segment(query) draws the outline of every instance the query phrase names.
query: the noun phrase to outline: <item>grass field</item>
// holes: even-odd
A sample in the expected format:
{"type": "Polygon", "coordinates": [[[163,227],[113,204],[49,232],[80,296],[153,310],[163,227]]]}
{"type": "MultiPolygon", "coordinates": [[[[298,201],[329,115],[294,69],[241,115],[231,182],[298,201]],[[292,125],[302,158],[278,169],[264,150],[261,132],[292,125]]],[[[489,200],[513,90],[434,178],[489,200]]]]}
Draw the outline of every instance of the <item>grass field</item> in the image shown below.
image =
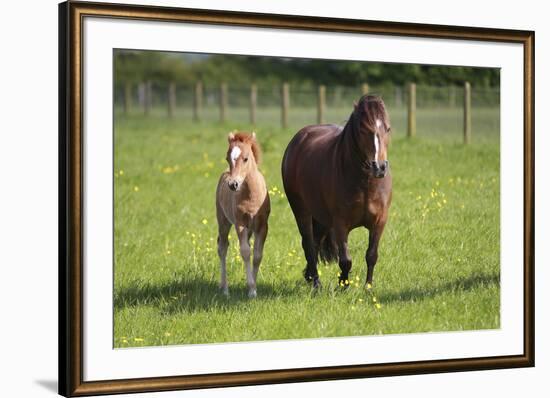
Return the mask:
{"type": "Polygon", "coordinates": [[[367,292],[362,288],[366,275],[364,258],[367,242],[367,230],[357,229],[349,236],[353,263],[351,288],[343,291],[337,286],[338,264],[320,265],[323,289],[314,295],[301,276],[305,261],[302,254],[299,235],[281,184],[280,165],[282,153],[296,129],[281,130],[275,121],[255,128],[264,152],[264,161],[261,168],[269,185],[272,204],[270,227],[258,280],[258,299],[248,300],[243,264],[238,252],[235,233],[231,232],[231,247],[228,257],[228,278],[231,295],[228,299],[218,291],[219,265],[216,249],[215,190],[218,177],[225,168],[226,134],[231,130],[252,128],[238,123],[192,123],[183,118],[168,120],[161,116],[142,117],[117,115],[115,123],[115,294],[114,299],[115,347],[224,342],[499,328],[500,323],[499,254],[499,135],[486,133],[484,126],[494,126],[493,112],[481,112],[474,119],[474,145],[460,145],[460,135],[451,137],[448,132],[454,116],[444,117],[441,110],[425,111],[431,133],[423,135],[422,123],[418,124],[418,137],[408,141],[397,127],[389,152],[394,184],[394,197],[388,224],[381,242],[373,292],[367,292]]]}

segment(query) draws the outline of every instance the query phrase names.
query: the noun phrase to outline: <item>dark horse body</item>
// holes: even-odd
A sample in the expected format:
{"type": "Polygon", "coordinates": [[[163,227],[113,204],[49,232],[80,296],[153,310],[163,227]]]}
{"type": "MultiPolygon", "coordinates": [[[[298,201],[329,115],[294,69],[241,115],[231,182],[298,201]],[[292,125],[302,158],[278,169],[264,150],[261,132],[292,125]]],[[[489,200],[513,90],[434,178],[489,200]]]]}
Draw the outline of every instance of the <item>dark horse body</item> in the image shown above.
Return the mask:
{"type": "Polygon", "coordinates": [[[344,128],[334,125],[317,125],[305,127],[296,134],[287,147],[282,162],[282,173],[284,188],[296,220],[302,239],[302,245],[307,262],[304,277],[316,287],[320,284],[317,269],[318,258],[327,261],[338,260],[341,271],[340,284],[347,284],[352,263],[348,248],[348,235],[351,230],[363,226],[369,230],[369,242],[365,257],[367,264],[367,285],[372,283],[373,272],[378,256],[378,244],[387,220],[392,193],[392,181],[387,158],[387,148],[390,130],[389,119],[382,100],[375,96],[362,96],[344,128]]]}

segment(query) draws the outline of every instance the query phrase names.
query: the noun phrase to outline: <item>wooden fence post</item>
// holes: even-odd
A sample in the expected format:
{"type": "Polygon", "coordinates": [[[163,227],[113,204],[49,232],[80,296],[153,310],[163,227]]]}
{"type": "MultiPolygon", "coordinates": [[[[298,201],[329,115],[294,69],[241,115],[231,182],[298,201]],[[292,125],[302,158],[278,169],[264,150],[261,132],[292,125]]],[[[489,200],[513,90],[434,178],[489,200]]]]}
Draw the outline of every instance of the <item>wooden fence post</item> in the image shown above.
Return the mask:
{"type": "Polygon", "coordinates": [[[129,114],[132,106],[132,89],[131,82],[127,81],[124,86],[124,112],[125,114],[129,114]]]}
{"type": "Polygon", "coordinates": [[[414,137],[416,134],[416,83],[409,83],[408,107],[408,122],[407,137],[414,137]]]}
{"type": "Polygon", "coordinates": [[[469,82],[465,82],[464,85],[464,144],[470,144],[471,140],[471,87],[469,82]]]}
{"type": "Polygon", "coordinates": [[[256,123],[256,117],[257,97],[257,88],[256,84],[251,84],[250,93],[250,123],[253,125],[257,124],[256,123]]]}
{"type": "Polygon", "coordinates": [[[220,88],[220,94],[219,92],[220,98],[219,97],[220,103],[220,122],[223,122],[222,123],[226,121],[227,111],[227,84],[225,83],[221,83],[220,88]]]}
{"type": "Polygon", "coordinates": [[[317,120],[318,124],[324,124],[325,122],[326,97],[326,88],[323,84],[318,87],[318,93],[317,120]]]}
{"type": "Polygon", "coordinates": [[[202,82],[198,81],[195,85],[194,95],[193,112],[193,120],[196,122],[200,121],[201,112],[202,112],[203,90],[202,82]]]}
{"type": "Polygon", "coordinates": [[[176,102],[176,85],[174,82],[170,82],[168,88],[168,117],[173,118],[175,114],[176,102]]]}
{"type": "Polygon", "coordinates": [[[288,126],[288,116],[290,103],[289,88],[289,84],[287,83],[283,83],[282,87],[281,98],[281,108],[282,106],[281,118],[282,128],[287,128],[288,126]]]}
{"type": "Polygon", "coordinates": [[[361,91],[362,89],[362,95],[367,95],[369,92],[369,85],[367,83],[363,83],[362,86],[361,91]]]}

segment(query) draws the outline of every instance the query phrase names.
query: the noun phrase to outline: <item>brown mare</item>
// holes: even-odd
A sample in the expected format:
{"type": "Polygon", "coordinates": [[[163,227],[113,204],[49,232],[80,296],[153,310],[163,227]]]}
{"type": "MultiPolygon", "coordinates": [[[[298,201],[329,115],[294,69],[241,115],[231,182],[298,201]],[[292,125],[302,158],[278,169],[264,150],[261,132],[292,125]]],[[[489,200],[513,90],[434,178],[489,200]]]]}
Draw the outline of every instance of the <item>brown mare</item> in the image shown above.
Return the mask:
{"type": "Polygon", "coordinates": [[[245,264],[248,288],[248,296],[252,298],[256,297],[256,280],[262,256],[264,243],[266,239],[268,230],[268,219],[270,211],[270,201],[264,178],[258,169],[261,153],[255,134],[237,133],[230,133],[228,137],[229,145],[226,158],[230,169],[222,174],[217,185],[216,198],[216,210],[218,226],[218,254],[220,258],[221,278],[220,287],[225,295],[229,294],[227,281],[226,264],[226,257],[229,244],[228,237],[231,225],[235,225],[240,247],[240,252],[245,264]],[[250,244],[250,238],[254,234],[253,269],[251,269],[250,260],[251,253],[250,244]]]}
{"type": "Polygon", "coordinates": [[[389,141],[390,124],[384,103],[380,97],[365,95],[359,101],[345,126],[327,125],[306,126],[297,133],[290,142],[285,152],[282,163],[282,173],[284,188],[297,223],[307,264],[304,274],[307,281],[312,281],[314,287],[320,286],[317,268],[318,257],[325,261],[338,260],[341,271],[339,281],[346,286],[352,264],[348,248],[348,233],[359,226],[369,229],[369,242],[365,257],[367,264],[367,286],[372,285],[373,272],[378,256],[378,245],[386,223],[392,195],[392,180],[389,168],[387,149],[389,141]]]}

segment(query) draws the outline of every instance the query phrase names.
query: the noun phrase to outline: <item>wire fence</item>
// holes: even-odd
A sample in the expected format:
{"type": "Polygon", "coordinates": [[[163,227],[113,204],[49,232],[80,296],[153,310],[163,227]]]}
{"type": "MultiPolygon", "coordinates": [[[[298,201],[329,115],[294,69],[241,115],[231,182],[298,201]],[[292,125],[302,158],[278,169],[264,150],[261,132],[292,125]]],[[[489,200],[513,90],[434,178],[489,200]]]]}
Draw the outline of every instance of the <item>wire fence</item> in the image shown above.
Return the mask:
{"type": "Polygon", "coordinates": [[[306,125],[322,122],[344,124],[353,108],[353,104],[364,93],[380,95],[388,107],[394,135],[413,135],[450,138],[467,143],[467,133],[475,140],[498,139],[500,132],[500,90],[493,88],[477,88],[465,83],[463,87],[457,86],[397,85],[369,86],[365,84],[358,87],[340,86],[296,87],[287,84],[279,85],[256,85],[240,86],[228,84],[214,85],[205,85],[199,82],[193,85],[179,85],[168,82],[147,81],[137,84],[116,87],[114,95],[116,112],[120,115],[142,115],[183,119],[198,122],[220,122],[233,123],[237,129],[252,126],[266,126],[298,129],[306,125]]]}

